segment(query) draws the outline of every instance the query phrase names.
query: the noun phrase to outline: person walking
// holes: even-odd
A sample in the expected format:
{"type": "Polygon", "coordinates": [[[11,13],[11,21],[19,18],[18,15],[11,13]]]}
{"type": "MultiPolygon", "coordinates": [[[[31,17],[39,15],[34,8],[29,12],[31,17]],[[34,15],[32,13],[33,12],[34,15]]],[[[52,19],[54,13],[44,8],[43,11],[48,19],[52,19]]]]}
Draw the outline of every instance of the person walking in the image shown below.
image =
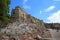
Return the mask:
{"type": "Polygon", "coordinates": [[[59,27],[57,27],[57,32],[59,32],[59,27]]]}

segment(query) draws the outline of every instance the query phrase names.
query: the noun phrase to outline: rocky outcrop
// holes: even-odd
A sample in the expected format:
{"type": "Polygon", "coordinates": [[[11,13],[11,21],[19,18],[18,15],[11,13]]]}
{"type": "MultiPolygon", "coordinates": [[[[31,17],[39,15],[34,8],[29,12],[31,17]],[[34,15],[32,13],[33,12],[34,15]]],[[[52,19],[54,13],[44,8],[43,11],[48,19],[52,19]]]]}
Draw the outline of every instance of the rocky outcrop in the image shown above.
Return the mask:
{"type": "Polygon", "coordinates": [[[11,39],[16,40],[38,40],[42,38],[42,39],[45,38],[50,38],[51,36],[50,32],[48,32],[50,31],[46,29],[43,21],[40,20],[34,17],[33,17],[25,12],[25,11],[22,10],[22,7],[21,9],[18,5],[16,8],[12,10],[11,21],[12,19],[13,23],[9,23],[6,28],[2,28],[0,31],[1,37],[1,39],[6,40],[13,40],[11,39]]]}
{"type": "Polygon", "coordinates": [[[6,40],[10,38],[10,35],[13,39],[14,38],[17,40],[37,40],[36,37],[40,38],[38,39],[43,38],[50,38],[51,36],[49,32],[49,31],[44,30],[37,25],[32,23],[23,23],[25,22],[21,23],[19,22],[15,22],[11,24],[7,27],[3,29],[1,29],[1,33],[3,36],[2,35],[3,39],[7,39],[6,40]]]}

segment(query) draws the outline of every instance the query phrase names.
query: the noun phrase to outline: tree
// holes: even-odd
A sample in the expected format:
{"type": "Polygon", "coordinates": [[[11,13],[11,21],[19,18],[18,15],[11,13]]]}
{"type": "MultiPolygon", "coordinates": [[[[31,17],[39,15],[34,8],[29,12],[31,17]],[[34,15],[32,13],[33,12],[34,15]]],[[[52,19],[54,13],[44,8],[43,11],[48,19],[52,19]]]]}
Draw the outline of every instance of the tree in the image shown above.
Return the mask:
{"type": "Polygon", "coordinates": [[[2,24],[3,26],[3,24],[8,22],[9,20],[10,22],[10,15],[8,14],[9,12],[9,8],[10,0],[0,0],[0,28],[2,24]]]}

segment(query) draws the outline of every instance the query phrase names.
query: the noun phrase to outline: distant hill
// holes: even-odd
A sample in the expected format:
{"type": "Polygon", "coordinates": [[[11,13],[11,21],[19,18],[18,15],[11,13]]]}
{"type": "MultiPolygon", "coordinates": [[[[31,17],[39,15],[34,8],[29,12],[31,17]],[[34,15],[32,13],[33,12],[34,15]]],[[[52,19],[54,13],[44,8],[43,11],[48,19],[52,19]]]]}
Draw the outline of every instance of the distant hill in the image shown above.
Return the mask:
{"type": "Polygon", "coordinates": [[[58,23],[45,23],[45,26],[46,28],[57,29],[57,26],[60,30],[60,24],[58,23]]]}

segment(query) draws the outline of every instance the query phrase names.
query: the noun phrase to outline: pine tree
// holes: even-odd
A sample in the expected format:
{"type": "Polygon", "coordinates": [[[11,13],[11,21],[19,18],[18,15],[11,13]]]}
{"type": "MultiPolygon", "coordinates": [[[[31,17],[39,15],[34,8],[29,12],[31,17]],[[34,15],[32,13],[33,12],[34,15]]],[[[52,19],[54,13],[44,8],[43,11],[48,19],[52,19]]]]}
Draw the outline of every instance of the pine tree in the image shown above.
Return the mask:
{"type": "Polygon", "coordinates": [[[9,21],[10,21],[9,9],[10,0],[0,0],[0,28],[2,24],[3,26],[3,24],[8,22],[9,21]]]}

